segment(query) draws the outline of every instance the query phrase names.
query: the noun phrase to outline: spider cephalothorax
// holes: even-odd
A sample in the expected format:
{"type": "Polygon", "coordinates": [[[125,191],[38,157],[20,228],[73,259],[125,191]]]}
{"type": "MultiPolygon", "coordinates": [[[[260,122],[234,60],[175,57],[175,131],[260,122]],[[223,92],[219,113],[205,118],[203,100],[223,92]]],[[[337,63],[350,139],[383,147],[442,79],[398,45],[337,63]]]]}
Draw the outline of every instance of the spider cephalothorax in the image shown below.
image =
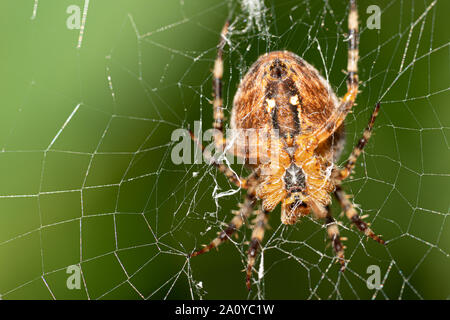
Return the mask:
{"type": "Polygon", "coordinates": [[[328,83],[315,68],[294,53],[287,51],[277,51],[264,54],[252,66],[242,80],[234,99],[230,128],[236,133],[229,143],[223,133],[223,112],[221,82],[223,71],[222,53],[229,26],[227,22],[222,31],[213,76],[215,145],[217,150],[224,150],[243,159],[254,171],[247,179],[239,177],[225,165],[212,161],[233,183],[247,190],[246,198],[230,223],[211,243],[191,256],[196,256],[218,246],[240,228],[254,211],[257,216],[254,225],[248,253],[247,286],[250,290],[251,275],[257,252],[263,238],[269,214],[281,202],[281,219],[284,224],[293,224],[302,216],[313,213],[316,218],[325,219],[328,234],[343,271],[346,263],[337,225],[329,210],[330,194],[334,193],[346,215],[361,231],[378,242],[384,243],[359,216],[341,187],[341,181],[348,177],[355,165],[357,159],[368,140],[379,109],[377,105],[363,136],[342,169],[334,165],[342,150],[344,143],[344,130],[343,121],[352,108],[358,92],[357,64],[358,60],[358,20],[356,0],[350,0],[348,45],[347,92],[342,99],[338,99],[328,83]],[[253,209],[260,199],[262,205],[258,211],[253,209]]]}

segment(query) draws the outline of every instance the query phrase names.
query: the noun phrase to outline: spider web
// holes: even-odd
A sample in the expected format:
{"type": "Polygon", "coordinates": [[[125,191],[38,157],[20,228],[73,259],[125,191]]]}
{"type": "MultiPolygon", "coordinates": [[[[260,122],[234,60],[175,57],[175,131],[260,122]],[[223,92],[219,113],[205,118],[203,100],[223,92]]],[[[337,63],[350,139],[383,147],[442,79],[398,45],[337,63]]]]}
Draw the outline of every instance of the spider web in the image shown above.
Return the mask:
{"type": "MultiPolygon", "coordinates": [[[[450,297],[449,141],[450,115],[448,108],[450,80],[448,1],[359,1],[360,29],[360,94],[353,112],[346,119],[347,145],[338,164],[342,165],[360,137],[375,104],[381,100],[381,111],[374,128],[374,133],[353,174],[343,185],[362,215],[387,242],[386,247],[364,238],[341,214],[335,202],[331,207],[339,222],[342,236],[347,237],[346,258],[350,260],[344,274],[339,271],[322,222],[307,217],[294,226],[281,225],[279,207],[271,214],[251,292],[246,292],[243,273],[250,230],[244,225],[237,238],[222,245],[219,250],[190,260],[187,255],[202,244],[209,243],[230,219],[245,193],[232,185],[213,167],[206,164],[174,164],[170,156],[176,141],[170,141],[173,130],[191,127],[199,119],[204,130],[212,127],[211,76],[219,33],[226,18],[233,24],[225,48],[224,101],[226,118],[230,116],[233,96],[240,80],[259,55],[269,51],[285,49],[295,52],[316,67],[341,97],[345,92],[347,1],[172,1],[163,3],[134,1],[60,1],[56,4],[32,0],[2,2],[1,11],[10,13],[2,36],[6,53],[1,63],[4,71],[1,133],[0,232],[0,293],[2,298],[99,299],[120,298],[127,299],[241,299],[444,299],[450,297]],[[382,12],[380,30],[367,28],[368,5],[378,5],[382,12]],[[67,289],[68,266],[77,266],[81,273],[81,289],[67,289]],[[368,289],[368,266],[380,267],[381,287],[368,289]],[[80,8],[80,29],[66,28],[70,5],[80,8]]],[[[231,165],[236,174],[249,174],[243,166],[231,165]]]]}

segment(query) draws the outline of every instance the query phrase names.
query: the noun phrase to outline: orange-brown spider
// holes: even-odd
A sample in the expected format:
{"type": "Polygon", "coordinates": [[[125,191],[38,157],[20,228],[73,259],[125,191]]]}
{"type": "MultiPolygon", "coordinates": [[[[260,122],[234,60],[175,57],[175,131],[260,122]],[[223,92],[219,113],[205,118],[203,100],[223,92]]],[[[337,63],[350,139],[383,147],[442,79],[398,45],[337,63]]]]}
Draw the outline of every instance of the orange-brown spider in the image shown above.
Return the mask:
{"type": "Polygon", "coordinates": [[[348,45],[347,92],[342,99],[338,100],[331,87],[320,75],[316,69],[292,52],[278,51],[263,54],[252,66],[242,80],[234,99],[231,122],[231,130],[257,130],[259,135],[244,138],[239,133],[229,144],[223,134],[223,119],[222,84],[223,64],[222,55],[229,26],[227,22],[223,28],[213,72],[214,141],[217,150],[224,150],[245,159],[254,172],[247,178],[238,177],[227,165],[212,161],[233,183],[247,190],[246,197],[226,229],[208,245],[190,256],[196,256],[218,246],[239,229],[252,213],[258,200],[262,203],[256,217],[248,252],[248,263],[246,272],[246,285],[250,290],[252,269],[263,237],[269,214],[281,201],[281,219],[283,224],[294,224],[299,217],[307,215],[312,211],[316,218],[325,219],[328,235],[341,266],[341,270],[345,270],[344,250],[337,225],[328,207],[331,201],[330,193],[334,193],[346,215],[363,233],[380,243],[384,243],[359,216],[341,187],[341,181],[347,178],[354,168],[357,159],[370,137],[372,128],[380,106],[376,106],[367,127],[343,168],[337,168],[334,164],[341,154],[345,139],[343,122],[354,104],[358,91],[358,14],[355,0],[350,0],[348,23],[348,45]],[[269,136],[268,140],[259,139],[264,136],[269,136]]]}

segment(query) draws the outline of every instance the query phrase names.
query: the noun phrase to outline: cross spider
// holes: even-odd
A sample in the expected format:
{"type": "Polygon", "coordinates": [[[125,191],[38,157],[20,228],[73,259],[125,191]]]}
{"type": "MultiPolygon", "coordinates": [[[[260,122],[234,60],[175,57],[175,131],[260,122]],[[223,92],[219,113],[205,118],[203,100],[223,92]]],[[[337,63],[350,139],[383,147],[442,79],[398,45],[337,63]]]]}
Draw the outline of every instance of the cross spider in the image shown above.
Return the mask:
{"type": "MultiPolygon", "coordinates": [[[[339,101],[331,88],[315,68],[292,52],[278,51],[267,53],[259,57],[241,81],[233,103],[231,129],[257,129],[271,135],[270,145],[255,140],[248,143],[257,145],[270,154],[277,154],[277,161],[262,161],[260,154],[251,152],[237,142],[232,142],[246,153],[234,152],[234,156],[241,156],[248,162],[253,159],[252,174],[246,178],[239,177],[227,166],[216,161],[210,161],[236,185],[247,190],[244,202],[240,205],[229,225],[210,244],[191,254],[191,258],[218,246],[236,232],[251,215],[257,202],[261,199],[261,208],[255,211],[256,217],[249,246],[246,274],[246,286],[250,290],[252,269],[267,225],[268,215],[281,201],[281,220],[283,224],[294,224],[299,217],[307,215],[312,211],[316,218],[324,219],[328,234],[342,271],[345,269],[344,248],[341,242],[337,223],[331,214],[329,206],[331,201],[330,192],[334,194],[348,218],[362,233],[380,243],[385,244],[383,240],[372,231],[359,215],[341,187],[341,182],[348,177],[354,168],[357,159],[370,137],[372,128],[380,107],[379,102],[373,112],[367,127],[343,168],[339,168],[334,164],[340,156],[345,142],[344,127],[344,120],[354,104],[358,91],[358,14],[355,0],[350,0],[348,22],[348,44],[347,93],[339,101]]],[[[213,72],[214,143],[218,150],[229,149],[223,131],[223,103],[222,99],[223,51],[229,26],[228,21],[222,30],[213,72]]],[[[196,141],[195,135],[191,134],[192,138],[196,141]]]]}

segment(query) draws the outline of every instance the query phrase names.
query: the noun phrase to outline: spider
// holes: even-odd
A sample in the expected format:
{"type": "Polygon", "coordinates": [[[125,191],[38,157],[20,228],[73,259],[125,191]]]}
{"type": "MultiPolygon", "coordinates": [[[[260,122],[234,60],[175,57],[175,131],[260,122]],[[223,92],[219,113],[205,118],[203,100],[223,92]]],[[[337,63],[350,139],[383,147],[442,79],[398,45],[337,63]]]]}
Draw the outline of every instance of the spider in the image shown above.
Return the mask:
{"type": "MultiPolygon", "coordinates": [[[[338,226],[330,211],[331,193],[336,197],[347,217],[364,234],[382,244],[383,240],[372,231],[359,215],[341,186],[341,182],[348,177],[354,168],[357,160],[369,138],[380,107],[378,103],[361,138],[342,168],[335,166],[345,143],[344,121],[353,106],[358,93],[358,66],[359,52],[358,17],[356,0],[350,0],[348,20],[348,40],[347,93],[339,101],[327,82],[314,67],[290,51],[276,51],[264,54],[254,63],[241,81],[233,102],[231,129],[256,129],[270,134],[270,144],[253,139],[248,144],[255,144],[271,156],[268,161],[263,161],[261,153],[250,151],[238,138],[234,143],[237,147],[233,155],[243,157],[251,163],[252,173],[246,178],[239,177],[227,166],[217,161],[210,161],[234,183],[247,191],[245,198],[229,224],[210,244],[191,254],[191,258],[206,252],[230,238],[254,212],[256,217],[249,246],[246,273],[246,287],[250,290],[253,267],[268,223],[268,215],[281,201],[281,220],[283,224],[294,224],[298,218],[313,213],[315,218],[324,220],[328,235],[337,258],[341,265],[341,271],[345,270],[346,262],[338,226]],[[261,206],[254,210],[260,200],[261,206]]],[[[223,52],[229,25],[227,21],[222,30],[213,71],[214,144],[218,150],[230,150],[223,132],[224,117],[222,96],[223,52]]],[[[195,142],[197,138],[191,133],[195,142]]]]}

